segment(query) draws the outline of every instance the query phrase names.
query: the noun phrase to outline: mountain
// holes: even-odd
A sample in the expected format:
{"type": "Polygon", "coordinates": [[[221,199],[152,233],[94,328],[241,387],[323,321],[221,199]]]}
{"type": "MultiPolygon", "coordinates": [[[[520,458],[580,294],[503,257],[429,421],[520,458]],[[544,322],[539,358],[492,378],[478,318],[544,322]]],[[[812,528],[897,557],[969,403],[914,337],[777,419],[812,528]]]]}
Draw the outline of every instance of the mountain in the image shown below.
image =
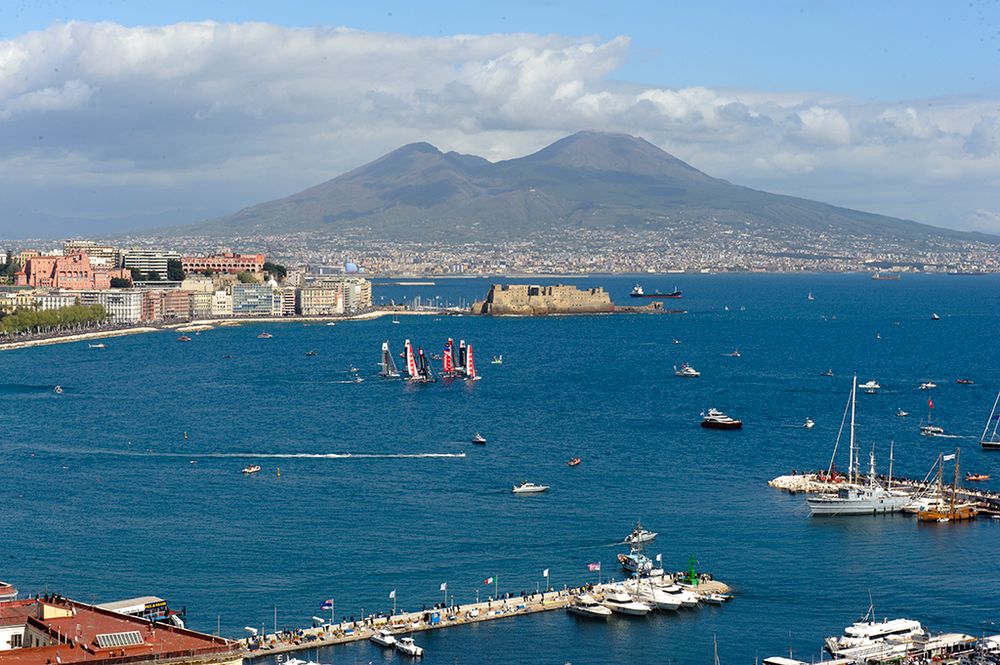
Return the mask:
{"type": "Polygon", "coordinates": [[[171,230],[184,235],[225,236],[367,229],[373,238],[434,241],[463,239],[496,240],[530,233],[583,228],[633,228],[675,230],[680,221],[710,220],[743,228],[748,224],[782,233],[803,229],[833,233],[917,240],[939,237],[1000,242],[1000,238],[943,229],[909,221],[751,189],[709,176],[642,139],[626,135],[585,131],[566,137],[533,154],[520,158],[493,163],[480,157],[440,151],[428,143],[408,144],[362,167],[288,197],[246,208],[230,215],[171,230]]]}

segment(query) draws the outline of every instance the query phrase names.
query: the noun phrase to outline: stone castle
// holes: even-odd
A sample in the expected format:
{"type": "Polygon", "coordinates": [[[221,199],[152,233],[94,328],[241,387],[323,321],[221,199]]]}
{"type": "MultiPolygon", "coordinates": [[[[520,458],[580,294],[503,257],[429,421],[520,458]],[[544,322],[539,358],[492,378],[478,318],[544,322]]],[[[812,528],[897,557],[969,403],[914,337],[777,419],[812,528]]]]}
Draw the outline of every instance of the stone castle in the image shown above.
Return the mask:
{"type": "Polygon", "coordinates": [[[587,313],[610,313],[615,309],[608,293],[599,287],[581,290],[571,285],[544,286],[523,284],[493,284],[485,299],[474,303],[471,310],[475,314],[510,315],[533,315],[587,313]]]}

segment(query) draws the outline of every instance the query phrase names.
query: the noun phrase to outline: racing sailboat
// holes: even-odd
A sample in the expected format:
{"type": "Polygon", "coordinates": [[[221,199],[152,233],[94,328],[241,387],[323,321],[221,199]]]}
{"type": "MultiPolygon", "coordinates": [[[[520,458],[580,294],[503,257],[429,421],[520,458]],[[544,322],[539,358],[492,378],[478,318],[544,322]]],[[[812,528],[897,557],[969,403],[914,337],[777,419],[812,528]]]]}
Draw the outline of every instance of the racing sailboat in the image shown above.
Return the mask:
{"type": "Polygon", "coordinates": [[[407,375],[407,381],[420,381],[422,378],[418,370],[416,360],[410,340],[406,339],[404,343],[405,359],[407,375]]]}
{"type": "Polygon", "coordinates": [[[452,338],[449,338],[445,346],[442,357],[442,378],[452,378],[458,375],[454,364],[453,351],[454,344],[452,338]]]}
{"type": "Polygon", "coordinates": [[[477,381],[482,378],[477,373],[475,367],[472,345],[470,341],[466,349],[466,363],[465,367],[466,379],[468,381],[477,381]]]}
{"type": "Polygon", "coordinates": [[[400,374],[396,366],[389,349],[389,345],[386,340],[382,345],[382,355],[380,376],[384,378],[399,378],[400,374]]]}
{"type": "Polygon", "coordinates": [[[419,361],[418,372],[419,380],[426,383],[436,381],[423,350],[421,346],[418,351],[419,361]]]}

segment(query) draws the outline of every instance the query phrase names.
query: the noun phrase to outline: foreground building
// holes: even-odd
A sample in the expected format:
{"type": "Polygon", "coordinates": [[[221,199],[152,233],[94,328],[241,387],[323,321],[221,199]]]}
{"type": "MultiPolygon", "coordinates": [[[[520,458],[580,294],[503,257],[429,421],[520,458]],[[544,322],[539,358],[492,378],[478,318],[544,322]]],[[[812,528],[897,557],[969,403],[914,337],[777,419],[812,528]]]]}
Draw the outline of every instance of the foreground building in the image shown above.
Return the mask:
{"type": "Polygon", "coordinates": [[[240,665],[243,656],[237,642],[162,623],[154,623],[148,620],[89,605],[52,595],[40,598],[0,602],[0,665],[72,665],[79,664],[102,665],[116,663],[150,663],[167,661],[181,665],[240,665]]]}
{"type": "Polygon", "coordinates": [[[15,285],[37,288],[70,289],[111,289],[111,279],[130,280],[130,274],[128,270],[101,267],[93,265],[88,255],[83,251],[66,256],[36,256],[26,259],[23,266],[15,275],[15,285]]]}

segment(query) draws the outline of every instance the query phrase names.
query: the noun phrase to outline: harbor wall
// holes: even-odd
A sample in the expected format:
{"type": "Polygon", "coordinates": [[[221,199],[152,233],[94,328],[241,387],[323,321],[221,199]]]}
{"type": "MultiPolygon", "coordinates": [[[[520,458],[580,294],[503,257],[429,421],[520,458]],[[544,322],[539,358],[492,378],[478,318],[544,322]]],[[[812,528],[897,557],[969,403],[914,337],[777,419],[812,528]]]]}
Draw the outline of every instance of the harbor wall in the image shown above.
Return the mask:
{"type": "Polygon", "coordinates": [[[615,310],[609,294],[600,287],[581,290],[571,285],[561,285],[545,286],[525,284],[493,284],[484,301],[478,301],[473,304],[471,311],[476,314],[499,315],[533,315],[587,313],[609,313],[615,310]]]}

